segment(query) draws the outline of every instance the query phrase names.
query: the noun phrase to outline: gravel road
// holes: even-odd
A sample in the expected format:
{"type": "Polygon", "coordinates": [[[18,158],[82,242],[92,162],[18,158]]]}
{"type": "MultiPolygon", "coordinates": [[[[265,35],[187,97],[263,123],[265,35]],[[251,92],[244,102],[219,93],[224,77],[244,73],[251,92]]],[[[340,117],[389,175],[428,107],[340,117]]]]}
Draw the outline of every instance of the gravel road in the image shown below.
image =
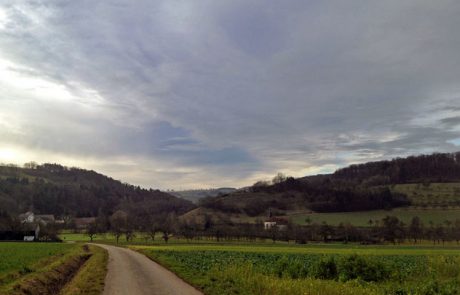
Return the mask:
{"type": "Polygon", "coordinates": [[[203,295],[202,293],[180,279],[173,273],[141,254],[129,249],[99,244],[97,245],[108,250],[109,255],[108,272],[105,281],[104,295],[141,295],[145,294],[154,295],[203,295]]]}

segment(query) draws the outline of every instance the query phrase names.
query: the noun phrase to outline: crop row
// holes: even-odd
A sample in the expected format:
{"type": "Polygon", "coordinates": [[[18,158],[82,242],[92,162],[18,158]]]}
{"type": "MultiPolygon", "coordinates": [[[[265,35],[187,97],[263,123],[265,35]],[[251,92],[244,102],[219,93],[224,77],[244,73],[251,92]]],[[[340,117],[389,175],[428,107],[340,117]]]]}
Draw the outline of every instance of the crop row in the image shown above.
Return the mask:
{"type": "Polygon", "coordinates": [[[357,264],[357,267],[366,268],[370,271],[373,269],[378,269],[384,271],[385,277],[390,279],[403,280],[409,277],[423,275],[428,269],[428,256],[404,255],[380,256],[366,256],[333,254],[329,255],[317,254],[293,254],[271,253],[244,252],[226,251],[185,251],[151,250],[149,255],[155,258],[162,258],[175,264],[178,264],[197,272],[207,272],[214,268],[224,268],[229,265],[237,265],[250,264],[254,270],[260,273],[268,275],[274,275],[279,277],[288,276],[292,278],[313,277],[318,277],[319,267],[324,268],[329,266],[337,270],[337,266],[344,265],[346,261],[357,264]]]}

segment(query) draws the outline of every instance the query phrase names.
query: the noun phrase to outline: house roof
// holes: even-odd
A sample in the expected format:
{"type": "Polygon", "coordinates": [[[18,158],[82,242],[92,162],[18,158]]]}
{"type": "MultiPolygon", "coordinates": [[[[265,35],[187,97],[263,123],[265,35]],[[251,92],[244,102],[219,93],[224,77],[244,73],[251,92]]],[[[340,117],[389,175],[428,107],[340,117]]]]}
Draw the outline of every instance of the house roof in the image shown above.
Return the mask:
{"type": "Polygon", "coordinates": [[[84,217],[82,218],[75,218],[74,221],[77,226],[85,226],[95,222],[96,220],[96,218],[94,217],[84,217]]]}
{"type": "Polygon", "coordinates": [[[36,220],[37,219],[41,219],[45,221],[54,221],[55,219],[54,215],[50,214],[45,214],[41,215],[35,215],[36,220]]]}

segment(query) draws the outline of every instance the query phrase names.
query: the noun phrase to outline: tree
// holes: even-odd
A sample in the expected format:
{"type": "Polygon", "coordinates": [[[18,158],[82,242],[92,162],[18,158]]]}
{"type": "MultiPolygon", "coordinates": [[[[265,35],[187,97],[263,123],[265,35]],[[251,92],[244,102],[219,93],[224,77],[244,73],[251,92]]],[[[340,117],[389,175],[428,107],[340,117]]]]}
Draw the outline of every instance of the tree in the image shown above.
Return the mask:
{"type": "Polygon", "coordinates": [[[168,243],[170,236],[169,232],[167,231],[163,231],[162,239],[163,239],[165,243],[168,243]]]}
{"type": "Polygon", "coordinates": [[[419,217],[417,216],[416,216],[412,218],[409,228],[409,233],[414,242],[414,244],[420,239],[423,233],[423,225],[419,217]]]}
{"type": "Polygon", "coordinates": [[[395,244],[397,239],[398,241],[404,237],[404,230],[403,225],[397,217],[393,216],[386,216],[382,221],[382,235],[384,240],[387,241],[391,242],[395,244]]]}
{"type": "Polygon", "coordinates": [[[439,244],[441,240],[444,245],[445,239],[446,234],[444,226],[442,224],[438,224],[435,229],[435,234],[436,240],[438,241],[438,245],[439,244]]]}
{"type": "Polygon", "coordinates": [[[319,234],[324,242],[327,242],[328,238],[332,235],[334,231],[332,227],[325,222],[323,222],[319,228],[319,234]]]}
{"type": "Polygon", "coordinates": [[[27,169],[37,169],[38,164],[36,162],[32,161],[30,162],[28,162],[24,164],[24,168],[27,169]]]}
{"type": "Polygon", "coordinates": [[[274,244],[278,238],[279,232],[278,226],[277,225],[273,225],[275,226],[272,226],[268,229],[269,235],[273,242],[274,244]]]}
{"type": "Polygon", "coordinates": [[[122,235],[126,226],[127,220],[127,215],[124,211],[118,210],[110,217],[110,221],[111,231],[115,237],[118,245],[119,239],[122,235]]]}
{"type": "Polygon", "coordinates": [[[252,185],[251,190],[254,192],[260,192],[266,190],[268,187],[269,189],[270,183],[268,181],[262,180],[260,181],[258,181],[252,185]]]}
{"type": "Polygon", "coordinates": [[[157,231],[158,231],[159,226],[158,226],[157,222],[153,216],[150,216],[144,220],[146,220],[142,227],[144,231],[148,236],[152,242],[155,240],[155,236],[157,231]]]}
{"type": "Polygon", "coordinates": [[[169,213],[171,214],[168,214],[165,220],[162,225],[162,229],[163,235],[162,237],[166,244],[167,243],[168,243],[170,236],[171,233],[174,232],[177,226],[177,219],[175,214],[173,213],[169,213]]]}
{"type": "Polygon", "coordinates": [[[86,233],[89,238],[92,243],[93,241],[94,236],[98,233],[98,227],[96,222],[94,222],[89,224],[87,230],[86,228],[86,233]]]}
{"type": "Polygon", "coordinates": [[[278,184],[283,182],[286,181],[287,177],[282,173],[280,172],[272,179],[272,183],[274,184],[278,184]]]}
{"type": "Polygon", "coordinates": [[[47,224],[42,224],[40,227],[40,240],[45,241],[60,241],[59,237],[58,236],[58,231],[56,225],[53,223],[49,223],[47,224]]]}
{"type": "Polygon", "coordinates": [[[453,226],[453,237],[456,241],[458,245],[459,244],[460,238],[460,219],[456,219],[453,226]]]}

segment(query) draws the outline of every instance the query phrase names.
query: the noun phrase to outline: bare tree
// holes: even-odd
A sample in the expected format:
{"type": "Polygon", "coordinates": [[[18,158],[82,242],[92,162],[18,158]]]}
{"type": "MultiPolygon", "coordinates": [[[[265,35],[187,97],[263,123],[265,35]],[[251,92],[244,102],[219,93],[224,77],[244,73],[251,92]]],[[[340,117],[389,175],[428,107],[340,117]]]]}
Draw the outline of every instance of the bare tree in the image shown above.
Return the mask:
{"type": "Polygon", "coordinates": [[[96,222],[94,222],[89,224],[86,230],[86,234],[90,239],[91,242],[93,242],[93,239],[94,237],[97,233],[98,232],[98,228],[96,222]]]}
{"type": "Polygon", "coordinates": [[[280,172],[272,179],[272,183],[275,184],[281,183],[285,181],[286,181],[287,177],[282,173],[280,172]]]}
{"type": "Polygon", "coordinates": [[[127,221],[127,215],[124,211],[118,210],[110,217],[110,225],[112,234],[115,236],[117,243],[119,242],[119,239],[122,235],[125,229],[127,221]]]}

